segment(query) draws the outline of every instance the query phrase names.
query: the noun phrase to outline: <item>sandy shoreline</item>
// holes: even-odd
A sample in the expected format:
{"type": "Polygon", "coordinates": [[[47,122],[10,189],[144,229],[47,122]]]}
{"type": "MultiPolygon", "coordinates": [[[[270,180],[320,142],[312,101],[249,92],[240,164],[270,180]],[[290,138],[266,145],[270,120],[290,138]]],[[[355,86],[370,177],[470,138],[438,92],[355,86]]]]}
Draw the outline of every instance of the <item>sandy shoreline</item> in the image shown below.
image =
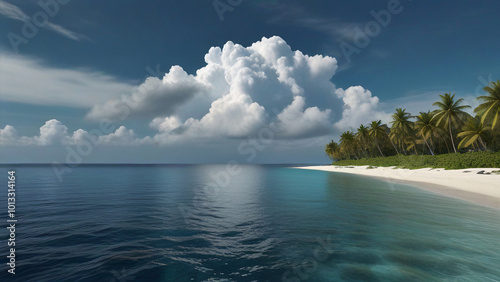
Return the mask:
{"type": "Polygon", "coordinates": [[[371,169],[367,169],[368,166],[355,166],[345,167],[326,165],[324,166],[315,166],[295,167],[301,169],[307,169],[346,173],[375,177],[382,179],[387,181],[413,185],[425,190],[475,203],[481,205],[500,209],[500,174],[476,174],[482,170],[486,173],[500,170],[499,168],[476,168],[456,170],[432,169],[428,168],[412,170],[406,169],[395,169],[392,167],[379,167],[371,169]]]}

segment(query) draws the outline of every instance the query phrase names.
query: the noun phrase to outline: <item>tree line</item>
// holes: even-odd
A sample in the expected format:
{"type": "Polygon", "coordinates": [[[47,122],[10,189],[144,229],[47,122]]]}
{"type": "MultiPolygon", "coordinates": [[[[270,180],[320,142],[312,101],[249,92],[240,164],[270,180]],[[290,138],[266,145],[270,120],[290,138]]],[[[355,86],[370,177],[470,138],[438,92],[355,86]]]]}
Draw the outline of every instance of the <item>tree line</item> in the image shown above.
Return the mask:
{"type": "Polygon", "coordinates": [[[431,155],[472,151],[500,151],[500,81],[497,80],[484,87],[485,95],[476,98],[482,103],[474,109],[474,116],[468,114],[465,110],[472,107],[463,104],[463,99],[455,99],[455,94],[447,93],[440,95],[440,100],[434,103],[435,110],[422,112],[415,116],[401,108],[396,109],[389,126],[380,120],[376,120],[367,125],[360,125],[356,131],[345,131],[340,135],[339,144],[332,140],[325,148],[325,153],[334,161],[349,159],[356,159],[381,156],[420,154],[431,155]]]}

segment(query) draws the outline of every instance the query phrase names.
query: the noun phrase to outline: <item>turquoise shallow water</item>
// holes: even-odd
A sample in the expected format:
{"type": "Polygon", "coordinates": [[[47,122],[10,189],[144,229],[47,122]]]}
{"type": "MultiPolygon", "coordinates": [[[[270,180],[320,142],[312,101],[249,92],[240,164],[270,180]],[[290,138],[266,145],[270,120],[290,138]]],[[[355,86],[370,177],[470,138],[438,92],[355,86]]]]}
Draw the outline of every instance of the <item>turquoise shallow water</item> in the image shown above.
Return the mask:
{"type": "MultiPolygon", "coordinates": [[[[0,274],[0,281],[397,281],[500,281],[500,211],[495,210],[440,196],[405,185],[391,184],[375,179],[338,173],[294,169],[289,167],[251,165],[239,166],[236,172],[223,165],[201,165],[185,166],[163,165],[83,165],[64,175],[64,180],[60,183],[50,166],[1,166],[0,173],[7,183],[7,169],[16,169],[17,182],[16,275],[7,274],[6,258],[0,274]]],[[[7,240],[1,240],[0,253],[7,255],[7,240]]],[[[0,202],[6,203],[6,190],[0,202]]],[[[5,227],[1,238],[7,238],[5,227]]]]}

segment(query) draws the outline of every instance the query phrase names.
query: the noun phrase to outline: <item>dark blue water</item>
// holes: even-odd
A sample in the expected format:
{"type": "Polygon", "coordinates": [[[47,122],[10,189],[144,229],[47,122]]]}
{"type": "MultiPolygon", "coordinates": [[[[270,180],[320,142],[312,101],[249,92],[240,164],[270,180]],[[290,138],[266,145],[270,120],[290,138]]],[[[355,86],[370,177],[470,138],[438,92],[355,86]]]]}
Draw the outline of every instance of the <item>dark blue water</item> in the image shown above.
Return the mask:
{"type": "MultiPolygon", "coordinates": [[[[236,172],[226,166],[208,165],[186,166],[80,166],[65,174],[62,183],[57,179],[51,166],[4,166],[0,168],[0,183],[7,183],[7,170],[14,167],[17,176],[16,275],[7,274],[7,232],[4,227],[0,249],[2,258],[1,281],[445,281],[500,281],[500,211],[495,210],[436,195],[409,186],[390,184],[374,179],[344,174],[304,170],[275,166],[239,166],[236,172]]],[[[0,199],[7,211],[6,188],[0,199]]],[[[6,211],[1,221],[5,223],[8,217],[6,211]]]]}

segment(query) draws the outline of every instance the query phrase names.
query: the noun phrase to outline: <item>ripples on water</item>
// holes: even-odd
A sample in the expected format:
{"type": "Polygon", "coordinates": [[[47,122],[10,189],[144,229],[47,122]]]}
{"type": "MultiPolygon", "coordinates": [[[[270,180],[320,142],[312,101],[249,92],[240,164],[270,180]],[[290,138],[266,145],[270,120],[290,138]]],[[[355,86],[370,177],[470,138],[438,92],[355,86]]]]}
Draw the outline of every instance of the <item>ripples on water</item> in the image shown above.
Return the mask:
{"type": "MultiPolygon", "coordinates": [[[[17,171],[17,260],[15,280],[22,281],[330,281],[496,281],[500,279],[500,212],[436,195],[403,185],[390,186],[382,181],[349,175],[272,166],[242,166],[240,172],[231,178],[226,187],[224,177],[217,178],[223,186],[218,189],[213,176],[226,170],[225,166],[79,166],[59,183],[50,166],[14,166],[17,171]]],[[[12,279],[4,266],[0,280],[12,279]]],[[[1,254],[8,254],[5,240],[0,248],[1,254]]],[[[1,174],[6,176],[8,167],[0,167],[1,174]]],[[[6,193],[2,193],[2,202],[6,203],[6,193]]]]}

